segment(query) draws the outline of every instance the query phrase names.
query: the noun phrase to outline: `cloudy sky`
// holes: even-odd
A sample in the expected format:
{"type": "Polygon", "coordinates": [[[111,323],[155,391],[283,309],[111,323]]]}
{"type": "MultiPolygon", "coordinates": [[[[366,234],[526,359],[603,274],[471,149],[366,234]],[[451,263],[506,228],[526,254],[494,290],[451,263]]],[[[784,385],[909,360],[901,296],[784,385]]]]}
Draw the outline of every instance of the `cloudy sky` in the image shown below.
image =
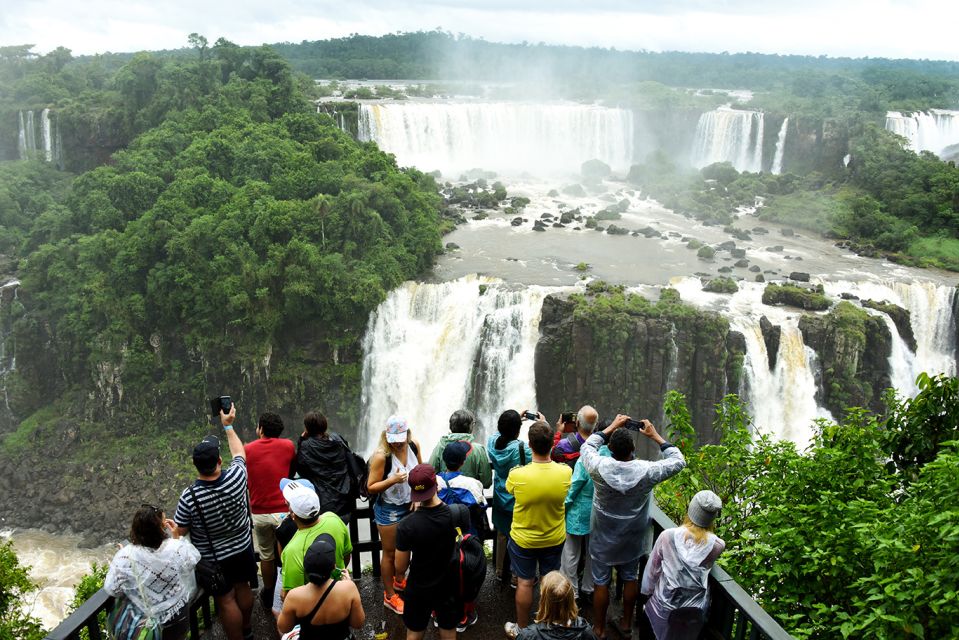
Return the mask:
{"type": "Polygon", "coordinates": [[[3,0],[0,9],[0,45],[32,43],[40,53],[62,45],[80,53],[185,47],[187,34],[198,31],[212,42],[221,36],[242,45],[322,39],[358,33],[375,35],[399,31],[442,29],[501,42],[542,42],[628,49],[786,53],[843,56],[903,57],[959,60],[959,39],[955,33],[959,18],[959,0],[459,0],[274,0],[255,2],[247,0],[155,0],[151,2],[100,0],[3,0]]]}

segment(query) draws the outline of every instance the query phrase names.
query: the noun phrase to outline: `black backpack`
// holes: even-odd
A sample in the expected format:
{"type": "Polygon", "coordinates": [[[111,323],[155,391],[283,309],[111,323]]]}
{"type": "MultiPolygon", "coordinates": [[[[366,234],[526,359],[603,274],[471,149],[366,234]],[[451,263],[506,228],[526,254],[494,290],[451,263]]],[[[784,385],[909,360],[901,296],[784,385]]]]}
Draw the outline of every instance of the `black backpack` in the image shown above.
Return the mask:
{"type": "Polygon", "coordinates": [[[359,497],[366,501],[369,497],[368,490],[368,483],[369,467],[366,461],[352,450],[344,439],[340,436],[339,441],[344,448],[348,474],[350,482],[349,493],[350,498],[354,503],[359,497]]]}
{"type": "Polygon", "coordinates": [[[449,572],[450,584],[458,602],[468,603],[476,600],[486,578],[488,565],[482,540],[478,537],[463,531],[468,531],[470,524],[470,518],[469,509],[464,505],[455,504],[449,507],[453,517],[452,522],[456,537],[453,554],[450,563],[449,572]]]}

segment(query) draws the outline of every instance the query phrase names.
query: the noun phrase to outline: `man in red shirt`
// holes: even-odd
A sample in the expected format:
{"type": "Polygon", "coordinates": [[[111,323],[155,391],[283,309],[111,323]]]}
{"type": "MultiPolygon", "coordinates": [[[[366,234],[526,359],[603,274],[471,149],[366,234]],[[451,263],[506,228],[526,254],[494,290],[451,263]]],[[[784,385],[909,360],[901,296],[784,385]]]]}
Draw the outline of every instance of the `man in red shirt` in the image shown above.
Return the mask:
{"type": "Polygon", "coordinates": [[[257,428],[258,439],[245,445],[251,510],[254,528],[254,542],[259,555],[263,586],[259,596],[267,603],[272,603],[276,577],[275,549],[276,543],[274,532],[288,512],[287,506],[279,487],[279,480],[287,476],[296,453],[293,442],[279,437],[284,427],[282,420],[276,413],[266,412],[260,416],[257,428]]]}

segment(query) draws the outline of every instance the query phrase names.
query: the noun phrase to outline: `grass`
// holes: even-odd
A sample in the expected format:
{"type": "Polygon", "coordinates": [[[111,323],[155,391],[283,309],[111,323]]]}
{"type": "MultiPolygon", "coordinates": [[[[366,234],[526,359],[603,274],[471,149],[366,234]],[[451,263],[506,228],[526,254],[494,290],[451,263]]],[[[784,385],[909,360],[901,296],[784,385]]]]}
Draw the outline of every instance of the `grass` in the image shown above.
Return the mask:
{"type": "Polygon", "coordinates": [[[20,423],[16,430],[6,435],[0,443],[0,450],[8,454],[15,454],[22,451],[30,445],[34,435],[40,426],[46,423],[54,421],[60,413],[54,405],[48,405],[38,410],[20,423]]]}
{"type": "Polygon", "coordinates": [[[907,253],[919,261],[920,266],[940,267],[959,272],[959,239],[942,237],[928,237],[915,240],[909,247],[907,253]]]}

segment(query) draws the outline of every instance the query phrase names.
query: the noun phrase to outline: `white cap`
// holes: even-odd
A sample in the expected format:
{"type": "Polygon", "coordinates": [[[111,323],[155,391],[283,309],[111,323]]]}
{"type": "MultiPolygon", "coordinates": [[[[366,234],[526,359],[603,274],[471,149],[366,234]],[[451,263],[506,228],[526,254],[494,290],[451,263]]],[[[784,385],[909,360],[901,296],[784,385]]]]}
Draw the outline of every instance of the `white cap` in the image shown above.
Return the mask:
{"type": "Polygon", "coordinates": [[[320,514],[320,503],[318,495],[313,489],[309,488],[297,480],[292,480],[284,479],[285,482],[281,481],[281,489],[284,498],[289,505],[292,512],[297,516],[304,519],[312,519],[316,517],[320,514]]]}

